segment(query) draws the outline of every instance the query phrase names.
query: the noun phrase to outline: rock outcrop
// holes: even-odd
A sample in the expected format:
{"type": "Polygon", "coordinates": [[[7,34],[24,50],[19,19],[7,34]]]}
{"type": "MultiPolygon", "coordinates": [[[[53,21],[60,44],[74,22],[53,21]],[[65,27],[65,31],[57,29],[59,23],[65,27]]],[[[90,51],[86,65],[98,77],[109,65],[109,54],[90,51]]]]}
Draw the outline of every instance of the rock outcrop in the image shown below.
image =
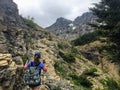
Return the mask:
{"type": "Polygon", "coordinates": [[[23,80],[21,75],[23,74],[23,70],[22,66],[17,66],[13,60],[12,62],[12,58],[11,54],[1,54],[0,52],[0,90],[22,90],[25,85],[24,86],[23,80]]]}
{"type": "Polygon", "coordinates": [[[18,15],[20,14],[18,12],[17,5],[12,1],[14,0],[0,0],[0,23],[9,25],[10,26],[25,26],[24,23],[24,21],[22,17],[18,15]]]}
{"type": "Polygon", "coordinates": [[[64,38],[68,40],[73,40],[86,33],[92,32],[93,30],[93,28],[92,27],[88,25],[88,23],[92,23],[95,22],[96,16],[94,16],[91,12],[87,12],[85,13],[81,16],[78,16],[77,19],[76,17],[74,21],[71,21],[64,18],[58,18],[54,24],[46,28],[47,30],[53,33],[62,38],[64,38]]]}

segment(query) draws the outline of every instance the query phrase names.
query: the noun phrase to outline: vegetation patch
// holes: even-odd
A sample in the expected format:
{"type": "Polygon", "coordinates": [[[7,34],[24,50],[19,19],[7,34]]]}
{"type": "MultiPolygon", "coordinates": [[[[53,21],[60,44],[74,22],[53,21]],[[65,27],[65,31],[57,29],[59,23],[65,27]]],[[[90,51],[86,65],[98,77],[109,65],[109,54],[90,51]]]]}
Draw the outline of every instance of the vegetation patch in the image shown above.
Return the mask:
{"type": "Polygon", "coordinates": [[[74,63],[75,62],[75,58],[73,54],[69,53],[64,53],[61,51],[59,51],[59,55],[63,58],[63,60],[69,63],[74,63]]]}
{"type": "Polygon", "coordinates": [[[82,86],[86,88],[91,88],[92,84],[93,85],[87,78],[87,76],[83,75],[77,76],[79,75],[73,74],[71,74],[70,77],[71,77],[73,82],[74,82],[74,84],[78,86],[82,86]]]}
{"type": "Polygon", "coordinates": [[[34,23],[33,19],[34,21],[34,18],[28,16],[28,18],[25,18],[25,22],[27,26],[31,28],[36,29],[37,25],[38,24],[34,23]]]}
{"type": "Polygon", "coordinates": [[[23,64],[25,64],[28,59],[28,56],[29,55],[25,54],[21,56],[23,61],[23,64]]]}
{"type": "Polygon", "coordinates": [[[65,49],[69,47],[67,44],[63,43],[58,43],[58,48],[61,49],[65,49]]]}
{"type": "Polygon", "coordinates": [[[57,73],[62,76],[65,77],[67,73],[65,69],[60,62],[56,61],[55,62],[54,67],[56,71],[56,73],[57,73]]]}
{"type": "Polygon", "coordinates": [[[83,75],[94,76],[99,76],[94,72],[97,72],[97,69],[95,68],[89,68],[91,69],[86,69],[83,73],[83,75]]]}
{"type": "Polygon", "coordinates": [[[79,37],[79,38],[73,41],[72,40],[73,45],[77,46],[80,45],[84,45],[88,43],[92,42],[98,39],[99,39],[100,35],[101,36],[98,32],[99,31],[93,31],[95,32],[84,34],[84,35],[79,37]]]}
{"type": "Polygon", "coordinates": [[[59,87],[56,87],[52,90],[63,90],[59,87]]]}
{"type": "Polygon", "coordinates": [[[108,78],[105,80],[100,80],[100,81],[104,86],[104,90],[120,90],[120,86],[116,80],[112,78],[108,78]]]}

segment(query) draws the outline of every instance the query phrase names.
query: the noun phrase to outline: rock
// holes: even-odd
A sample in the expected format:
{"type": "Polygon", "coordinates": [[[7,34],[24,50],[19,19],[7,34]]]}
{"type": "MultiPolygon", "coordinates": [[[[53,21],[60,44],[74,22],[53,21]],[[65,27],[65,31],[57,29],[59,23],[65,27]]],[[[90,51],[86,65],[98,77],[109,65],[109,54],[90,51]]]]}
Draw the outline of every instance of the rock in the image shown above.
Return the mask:
{"type": "Polygon", "coordinates": [[[12,60],[11,54],[0,54],[0,90],[23,90],[21,89],[24,88],[25,84],[24,86],[23,77],[22,78],[23,75],[23,68],[19,67],[17,67],[17,65],[12,60]],[[19,89],[18,88],[19,85],[19,89]]]}
{"type": "Polygon", "coordinates": [[[16,64],[19,65],[23,65],[23,62],[21,57],[19,56],[15,56],[17,57],[13,57],[13,62],[14,60],[16,64]]]}
{"type": "Polygon", "coordinates": [[[13,1],[14,0],[0,0],[0,13],[1,11],[0,15],[0,19],[2,23],[12,26],[18,25],[21,26],[25,26],[23,19],[18,15],[18,11],[17,6],[13,1]]]}

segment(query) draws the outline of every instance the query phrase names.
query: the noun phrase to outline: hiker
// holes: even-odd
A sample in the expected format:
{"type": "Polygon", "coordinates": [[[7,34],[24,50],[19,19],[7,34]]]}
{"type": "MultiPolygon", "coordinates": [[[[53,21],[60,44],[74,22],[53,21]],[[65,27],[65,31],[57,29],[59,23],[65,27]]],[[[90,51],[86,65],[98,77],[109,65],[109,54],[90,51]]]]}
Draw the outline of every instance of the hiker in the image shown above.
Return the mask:
{"type": "MultiPolygon", "coordinates": [[[[38,81],[36,85],[36,82],[33,81],[33,84],[30,83],[32,79],[30,78],[30,80],[26,80],[26,81],[28,84],[27,85],[29,85],[30,88],[32,88],[32,90],[39,90],[39,87],[41,83],[41,80],[40,79],[41,70],[45,71],[46,73],[47,69],[45,65],[45,60],[42,62],[40,60],[41,59],[41,53],[40,52],[35,52],[34,59],[33,61],[28,61],[28,60],[26,62],[24,66],[24,68],[25,70],[28,70],[26,76],[25,76],[25,79],[27,78],[28,79],[29,77],[28,76],[30,76],[30,74],[32,71],[34,75],[36,72],[34,72],[35,70],[34,69],[31,69],[31,71],[29,70],[31,67],[37,67],[37,69],[36,70],[39,72],[39,77],[38,77],[38,81]],[[29,73],[30,72],[30,73],[29,73]],[[29,75],[28,74],[29,74],[29,75]],[[27,76],[28,75],[28,76],[27,76]]],[[[38,76],[38,75],[37,76],[38,76]]],[[[34,76],[33,76],[34,77],[34,76]]],[[[36,76],[35,76],[36,77],[36,76]]],[[[35,81],[36,81],[36,80],[35,81]]]]}

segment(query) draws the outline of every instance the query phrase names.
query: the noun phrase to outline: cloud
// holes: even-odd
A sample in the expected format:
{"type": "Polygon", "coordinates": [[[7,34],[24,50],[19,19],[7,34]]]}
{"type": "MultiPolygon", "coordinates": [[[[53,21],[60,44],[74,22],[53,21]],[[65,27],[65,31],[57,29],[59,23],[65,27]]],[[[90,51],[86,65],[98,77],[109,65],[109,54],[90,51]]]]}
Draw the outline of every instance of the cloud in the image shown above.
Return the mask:
{"type": "Polygon", "coordinates": [[[12,0],[16,3],[17,3],[19,9],[19,13],[23,16],[25,17],[29,16],[34,17],[35,21],[36,22],[41,26],[45,27],[50,25],[55,22],[57,18],[62,17],[64,17],[71,20],[75,19],[76,17],[81,15],[83,13],[88,11],[89,10],[88,7],[91,7],[92,3],[94,3],[99,1],[101,0],[33,0],[35,1],[31,0],[12,0]]]}

